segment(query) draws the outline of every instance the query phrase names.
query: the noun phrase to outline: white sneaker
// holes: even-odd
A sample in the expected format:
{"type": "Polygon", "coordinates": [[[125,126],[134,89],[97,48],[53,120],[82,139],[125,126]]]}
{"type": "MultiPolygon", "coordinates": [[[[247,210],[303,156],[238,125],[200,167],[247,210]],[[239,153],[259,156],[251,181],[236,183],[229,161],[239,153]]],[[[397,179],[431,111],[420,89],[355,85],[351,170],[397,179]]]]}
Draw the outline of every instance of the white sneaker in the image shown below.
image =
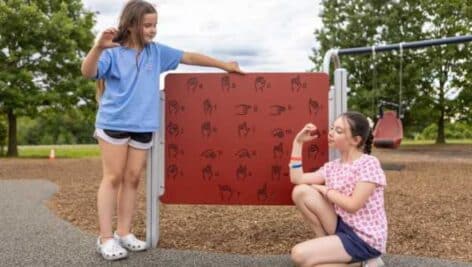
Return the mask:
{"type": "Polygon", "coordinates": [[[101,237],[98,237],[97,242],[97,252],[101,254],[104,259],[109,260],[116,260],[120,259],[125,258],[128,256],[128,252],[120,245],[118,241],[113,238],[106,241],[102,244],[100,241],[101,237]]]}
{"type": "Polygon", "coordinates": [[[120,236],[115,232],[114,237],[119,243],[122,247],[126,248],[131,251],[137,252],[138,251],[143,251],[147,249],[147,246],[145,242],[140,240],[136,238],[134,234],[131,233],[127,235],[122,237],[120,236]]]}
{"type": "Polygon", "coordinates": [[[362,263],[362,267],[381,267],[385,266],[385,264],[382,260],[381,257],[377,257],[377,258],[370,259],[363,262],[362,263]]]}

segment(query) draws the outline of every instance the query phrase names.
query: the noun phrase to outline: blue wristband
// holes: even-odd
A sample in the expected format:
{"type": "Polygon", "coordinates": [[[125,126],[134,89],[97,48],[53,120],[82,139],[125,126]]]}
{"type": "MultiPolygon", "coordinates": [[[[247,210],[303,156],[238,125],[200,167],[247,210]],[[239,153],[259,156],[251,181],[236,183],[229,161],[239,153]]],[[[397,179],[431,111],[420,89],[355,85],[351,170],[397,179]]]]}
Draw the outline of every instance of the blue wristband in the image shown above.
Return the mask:
{"type": "Polygon", "coordinates": [[[301,168],[302,166],[302,164],[294,164],[290,166],[292,169],[301,168]]]}

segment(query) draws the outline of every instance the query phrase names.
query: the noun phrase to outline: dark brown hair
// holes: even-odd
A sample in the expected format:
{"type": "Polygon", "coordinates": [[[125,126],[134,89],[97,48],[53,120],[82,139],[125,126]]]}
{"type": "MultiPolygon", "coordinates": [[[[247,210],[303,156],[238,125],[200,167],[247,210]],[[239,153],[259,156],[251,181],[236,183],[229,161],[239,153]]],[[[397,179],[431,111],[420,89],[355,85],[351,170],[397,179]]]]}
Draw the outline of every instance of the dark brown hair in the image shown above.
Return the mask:
{"type": "Polygon", "coordinates": [[[349,125],[351,131],[352,137],[360,136],[361,140],[359,143],[358,148],[363,148],[363,152],[367,154],[371,153],[372,142],[373,140],[372,130],[369,123],[368,119],[362,114],[354,111],[342,113],[342,117],[346,118],[349,125]]]}

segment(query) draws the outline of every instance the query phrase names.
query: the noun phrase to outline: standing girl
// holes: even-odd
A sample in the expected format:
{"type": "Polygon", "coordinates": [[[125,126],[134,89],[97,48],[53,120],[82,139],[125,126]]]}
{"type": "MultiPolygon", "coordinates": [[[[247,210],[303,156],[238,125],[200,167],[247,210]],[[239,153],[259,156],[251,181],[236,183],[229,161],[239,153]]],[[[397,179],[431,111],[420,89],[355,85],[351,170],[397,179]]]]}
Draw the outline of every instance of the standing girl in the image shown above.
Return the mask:
{"type": "Polygon", "coordinates": [[[350,263],[356,262],[361,263],[365,266],[383,266],[380,255],[386,251],[387,231],[387,221],[384,206],[384,189],[386,185],[386,178],[377,158],[370,155],[372,140],[372,135],[369,123],[365,116],[356,112],[346,112],[336,119],[329,132],[328,139],[329,146],[338,150],[341,154],[340,158],[325,164],[318,171],[311,173],[303,173],[301,161],[302,147],[304,142],[317,138],[317,127],[312,124],[307,124],[295,137],[290,165],[290,175],[292,183],[296,184],[292,193],[292,198],[296,206],[316,234],[316,238],[298,244],[292,248],[291,255],[293,261],[300,266],[346,266],[350,263]]]}
{"type": "Polygon", "coordinates": [[[122,12],[118,29],[112,28],[105,30],[84,59],[81,70],[85,77],[104,81],[104,94],[99,96],[100,101],[95,125],[96,129],[94,136],[98,139],[102,158],[103,178],[98,191],[97,204],[99,221],[100,235],[97,240],[97,250],[106,260],[114,260],[127,257],[127,249],[133,251],[141,251],[146,249],[146,244],[131,233],[131,228],[139,180],[146,163],[147,153],[152,143],[153,133],[159,129],[159,104],[159,75],[164,72],[175,69],[179,63],[216,67],[229,72],[242,72],[236,62],[223,62],[200,54],[186,52],[152,41],[155,36],[158,16],[156,10],[150,3],[140,0],[132,0],[127,2],[122,12]],[[112,219],[115,209],[117,210],[117,232],[112,232],[112,219]]]}

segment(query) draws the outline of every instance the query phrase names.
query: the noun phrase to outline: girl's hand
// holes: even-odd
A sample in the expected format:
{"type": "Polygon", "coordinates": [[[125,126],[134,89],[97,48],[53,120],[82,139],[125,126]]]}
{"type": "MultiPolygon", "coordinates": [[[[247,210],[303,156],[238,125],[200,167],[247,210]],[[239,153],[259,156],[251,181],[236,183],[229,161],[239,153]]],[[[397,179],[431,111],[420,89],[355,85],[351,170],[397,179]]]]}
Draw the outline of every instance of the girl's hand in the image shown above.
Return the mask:
{"type": "Polygon", "coordinates": [[[102,32],[102,33],[98,40],[97,39],[96,45],[98,48],[103,49],[111,48],[116,47],[121,45],[118,43],[113,42],[113,38],[116,36],[117,30],[116,28],[109,28],[102,32]]]}
{"type": "Polygon", "coordinates": [[[301,143],[302,143],[313,140],[319,137],[320,135],[319,131],[315,125],[311,123],[307,123],[304,128],[296,135],[295,140],[296,142],[301,143]]]}
{"type": "Polygon", "coordinates": [[[236,61],[232,61],[230,62],[226,62],[225,65],[224,70],[228,72],[233,72],[243,74],[245,73],[240,69],[239,65],[236,61]]]}
{"type": "Polygon", "coordinates": [[[314,188],[324,196],[326,195],[328,189],[327,186],[322,185],[312,184],[311,186],[314,188]]]}

